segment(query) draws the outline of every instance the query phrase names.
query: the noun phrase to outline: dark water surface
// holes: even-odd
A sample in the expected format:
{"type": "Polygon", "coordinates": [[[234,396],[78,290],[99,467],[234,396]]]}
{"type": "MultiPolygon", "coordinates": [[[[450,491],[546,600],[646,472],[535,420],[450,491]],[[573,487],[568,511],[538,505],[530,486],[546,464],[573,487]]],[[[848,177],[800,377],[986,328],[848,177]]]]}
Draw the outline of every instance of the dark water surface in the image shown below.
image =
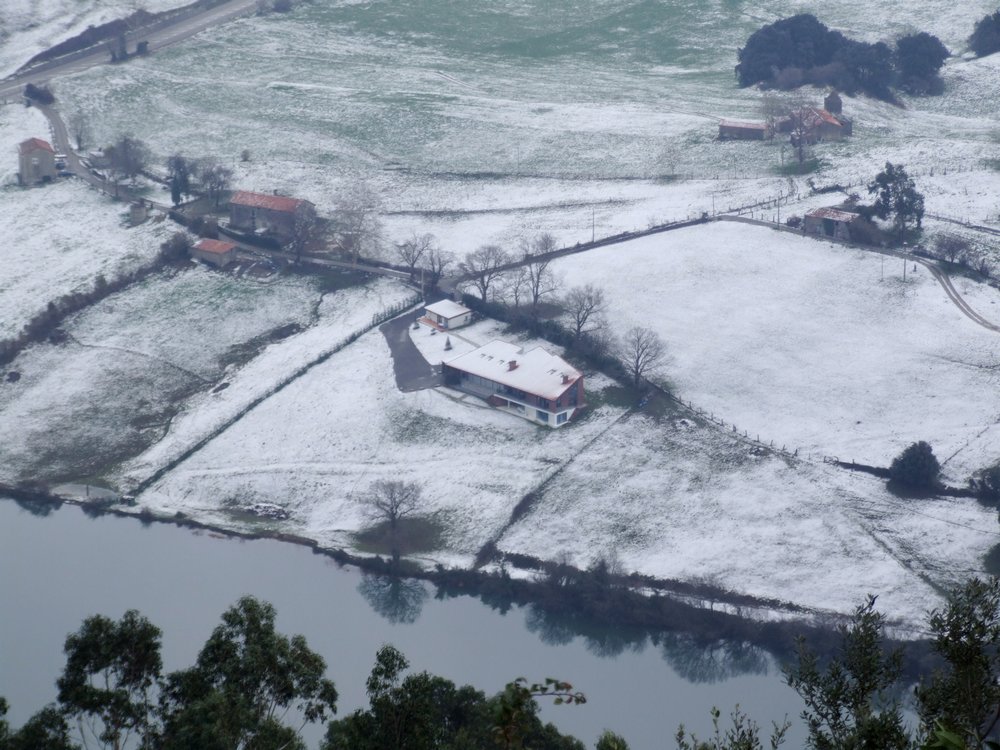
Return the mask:
{"type": "MultiPolygon", "coordinates": [[[[571,682],[588,696],[587,705],[542,708],[544,717],[591,745],[605,727],[621,733],[635,750],[675,747],[673,736],[679,723],[706,735],[710,727],[709,710],[715,704],[727,713],[736,703],[765,726],[787,714],[799,725],[800,699],[785,686],[771,656],[748,645],[721,644],[709,650],[694,645],[691,636],[673,633],[661,645],[619,649],[554,627],[530,608],[514,608],[504,616],[471,597],[437,601],[432,587],[412,581],[394,587],[333,562],[300,546],[272,541],[241,541],[162,524],[143,526],[136,520],[106,516],[94,519],[70,505],[42,517],[33,515],[9,500],[0,500],[0,693],[11,703],[11,722],[16,726],[56,696],[54,683],[63,665],[63,640],[88,615],[99,613],[118,619],[126,609],[136,608],[164,630],[163,655],[167,671],[189,666],[224,610],[246,592],[275,604],[281,632],[303,634],[324,659],[340,693],[339,716],[365,704],[364,683],[379,645],[390,642],[404,652],[415,670],[424,669],[492,693],[519,675],[535,681],[551,675],[571,682]]],[[[311,747],[317,746],[321,731],[306,734],[311,747]]],[[[787,747],[797,747],[798,730],[787,747]]]]}

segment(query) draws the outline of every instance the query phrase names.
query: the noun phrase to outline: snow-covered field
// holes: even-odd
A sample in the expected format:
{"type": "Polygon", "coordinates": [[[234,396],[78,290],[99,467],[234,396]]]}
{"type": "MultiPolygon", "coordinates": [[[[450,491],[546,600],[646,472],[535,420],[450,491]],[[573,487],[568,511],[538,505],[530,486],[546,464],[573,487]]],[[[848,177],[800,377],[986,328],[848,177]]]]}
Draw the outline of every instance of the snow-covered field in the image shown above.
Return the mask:
{"type": "MultiPolygon", "coordinates": [[[[936,34],[959,53],[974,21],[992,8],[981,0],[961,5],[927,0],[892,11],[859,14],[853,2],[757,3],[752,13],[721,0],[698,4],[555,1],[457,5],[431,0],[400,7],[395,3],[306,3],[290,14],[242,19],[149,59],[96,69],[59,82],[59,95],[68,114],[85,110],[99,139],[107,142],[124,129],[148,141],[157,154],[214,155],[231,164],[241,187],[300,195],[331,212],[345,188],[363,180],[381,197],[391,239],[400,239],[413,230],[437,233],[445,248],[461,254],[488,240],[513,244],[522,234],[550,230],[564,243],[716,210],[781,194],[806,195],[805,179],[778,177],[782,143],[717,143],[717,117],[760,117],[760,92],[733,86],[735,51],[760,24],[791,12],[809,12],[855,36],[876,40],[920,28],[936,34]],[[252,153],[249,163],[238,159],[244,147],[252,153]],[[682,181],[661,180],[664,175],[685,175],[682,181]]],[[[917,173],[981,169],[983,159],[1000,156],[991,102],[996,101],[998,59],[967,61],[955,57],[945,65],[946,96],[905,100],[905,109],[862,98],[845,100],[846,113],[855,118],[855,137],[816,149],[822,164],[817,183],[865,184],[886,160],[904,163],[917,173]]],[[[996,220],[996,208],[963,194],[932,192],[928,211],[996,220]]],[[[975,178],[996,187],[992,172],[975,178]]],[[[823,91],[803,92],[819,101],[823,91]]]]}
{"type": "MultiPolygon", "coordinates": [[[[927,439],[944,462],[947,477],[962,485],[971,473],[1000,460],[1000,444],[994,440],[1000,412],[1000,336],[965,318],[923,266],[902,280],[902,260],[736,222],[721,222],[643,238],[564,259],[555,264],[569,285],[593,283],[606,289],[614,328],[619,334],[635,324],[655,329],[665,341],[670,358],[663,372],[680,396],[744,431],[794,451],[884,466],[909,443],[927,439]]],[[[1000,291],[962,278],[956,286],[975,310],[1000,324],[1000,291]]]]}
{"type": "Polygon", "coordinates": [[[980,569],[981,556],[1000,539],[994,513],[969,500],[900,501],[885,490],[884,483],[868,475],[854,475],[820,464],[787,461],[761,451],[723,432],[680,418],[662,424],[638,415],[620,422],[562,472],[530,512],[499,541],[500,549],[568,561],[585,568],[601,557],[619,562],[625,571],[637,570],[654,576],[700,582],[825,611],[848,612],[870,592],[878,595],[882,610],[910,625],[923,622],[925,613],[938,600],[933,585],[949,585],[980,569]]]}
{"type": "MultiPolygon", "coordinates": [[[[322,297],[310,279],[280,277],[269,283],[236,278],[198,266],[179,273],[157,275],[108,298],[68,320],[64,327],[69,339],[64,345],[33,345],[8,368],[19,372],[20,380],[0,384],[0,439],[6,447],[0,473],[4,480],[27,478],[47,479],[100,474],[117,461],[137,452],[162,436],[181,400],[219,380],[227,363],[239,358],[232,349],[287,324],[309,325],[322,297]]],[[[324,300],[331,308],[342,294],[334,294],[324,300]]]]}
{"type": "MultiPolygon", "coordinates": [[[[270,285],[199,271],[149,281],[76,317],[66,347],[35,346],[16,361],[21,382],[0,385],[0,476],[99,476],[129,490],[223,430],[140,496],[140,505],[242,528],[267,524],[333,545],[349,545],[365,523],[358,498],[376,478],[418,480],[446,533],[432,560],[463,566],[505,524],[517,502],[561,468],[531,512],[500,539],[503,549],[588,565],[599,555],[616,555],[626,568],[844,612],[872,590],[894,615],[913,623],[937,600],[935,588],[980,567],[979,558],[997,539],[995,515],[965,501],[899,501],[871,477],[847,475],[821,463],[824,455],[883,465],[915,439],[931,441],[953,483],[1000,459],[999,337],[963,316],[923,267],[902,281],[897,261],[764,229],[720,222],[568,257],[556,265],[569,284],[595,283],[607,290],[615,331],[642,324],[659,330],[671,354],[664,373],[680,397],[805,459],[788,464],[726,434],[677,418],[660,423],[604,405],[564,430],[546,431],[446,391],[398,392],[385,338],[376,330],[318,363],[380,310],[408,298],[409,290],[385,281],[323,297],[305,280],[281,279],[270,285]],[[286,323],[310,324],[239,367],[224,369],[231,348],[286,323]],[[258,501],[286,507],[290,519],[276,524],[233,514],[232,507],[258,501]]],[[[794,12],[812,12],[833,27],[870,41],[926,29],[960,54],[974,21],[996,6],[931,0],[872,8],[843,0],[765,0],[756,4],[548,0],[301,3],[292,13],[240,19],[161,53],[52,82],[67,120],[86,117],[99,144],[128,132],[148,142],[160,164],[167,155],[214,156],[235,170],[235,187],[307,197],[330,214],[344,191],[363,181],[380,197],[388,241],[430,231],[453,253],[546,231],[566,244],[785,196],[783,205],[754,210],[757,218],[780,219],[844,199],[842,194],[810,195],[807,178],[781,178],[782,143],[717,143],[717,117],[759,118],[761,93],[733,86],[735,51],[758,26],[794,12]]],[[[1000,225],[996,200],[1000,176],[986,164],[1000,155],[995,123],[1000,57],[946,63],[944,97],[905,100],[905,108],[845,97],[855,137],[818,147],[817,185],[840,184],[859,194],[886,160],[906,164],[927,196],[927,212],[1000,225]]],[[[0,187],[0,231],[6,242],[0,273],[0,337],[11,335],[52,298],[147,260],[173,227],[164,222],[126,230],[119,206],[69,181],[34,191],[0,187]]],[[[0,7],[0,72],[14,69],[42,46],[136,8],[136,0],[15,0],[0,7]]],[[[48,130],[38,112],[13,105],[0,110],[0,183],[10,182],[15,143],[48,130]]],[[[954,284],[976,310],[1000,324],[1000,292],[963,278],[954,284]]],[[[455,335],[452,354],[500,335],[498,326],[481,324],[455,335]]],[[[431,362],[443,357],[444,335],[411,334],[431,362]]],[[[929,217],[928,235],[956,229],[929,217]]],[[[151,0],[141,6],[157,11],[180,2],[151,0]]],[[[995,253],[991,238],[978,234],[976,243],[995,253]]]]}
{"type": "Polygon", "coordinates": [[[0,152],[6,155],[0,165],[0,235],[3,239],[3,261],[0,265],[0,339],[16,335],[31,317],[45,308],[49,301],[69,292],[91,289],[98,274],[110,279],[122,272],[141,266],[155,255],[160,245],[177,227],[154,219],[132,229],[126,225],[124,204],[116,204],[75,180],[63,180],[46,186],[26,189],[14,185],[17,169],[17,143],[32,137],[49,138],[47,121],[36,109],[17,106],[0,107],[0,152]]]}

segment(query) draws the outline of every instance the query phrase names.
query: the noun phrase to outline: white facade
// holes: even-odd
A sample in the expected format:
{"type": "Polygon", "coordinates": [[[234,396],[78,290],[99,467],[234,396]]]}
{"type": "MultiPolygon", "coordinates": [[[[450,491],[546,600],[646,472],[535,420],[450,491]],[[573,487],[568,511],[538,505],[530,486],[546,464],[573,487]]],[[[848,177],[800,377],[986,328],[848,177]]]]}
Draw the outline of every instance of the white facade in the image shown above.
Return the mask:
{"type": "Polygon", "coordinates": [[[465,326],[472,322],[473,311],[461,304],[445,299],[425,307],[425,318],[432,323],[444,330],[449,330],[465,326]]]}

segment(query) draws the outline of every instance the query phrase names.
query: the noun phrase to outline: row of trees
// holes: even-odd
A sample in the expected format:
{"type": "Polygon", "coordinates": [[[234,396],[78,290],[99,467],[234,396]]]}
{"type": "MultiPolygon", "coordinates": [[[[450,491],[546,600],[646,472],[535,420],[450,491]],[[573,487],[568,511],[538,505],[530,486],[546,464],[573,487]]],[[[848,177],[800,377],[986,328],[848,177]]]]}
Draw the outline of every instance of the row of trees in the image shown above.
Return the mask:
{"type": "MultiPolygon", "coordinates": [[[[87,618],[65,641],[66,665],[57,682],[58,702],[41,710],[15,731],[4,720],[8,705],[0,698],[0,750],[77,750],[81,747],[228,750],[304,750],[301,728],[326,721],[335,713],[338,695],[323,660],[301,636],[285,636],[275,629],[275,608],[248,595],[226,611],[190,668],[164,675],[160,649],[161,630],[134,610],[115,621],[100,615],[87,618]]],[[[830,658],[822,658],[801,638],[794,661],[783,667],[786,682],[802,697],[807,748],[823,750],[995,750],[1000,721],[1000,581],[973,579],[952,591],[945,606],[931,613],[927,626],[933,658],[918,678],[908,676],[901,649],[888,646],[885,619],[871,595],[839,632],[839,646],[830,658]],[[911,707],[920,722],[914,730],[907,728],[902,698],[916,681],[911,707]]],[[[518,678],[494,696],[425,672],[411,673],[405,655],[389,645],[380,648],[366,685],[369,707],[328,723],[322,750],[433,750],[486,749],[583,750],[584,744],[539,721],[537,698],[565,704],[586,704],[586,697],[567,683],[553,678],[534,685],[518,678]]],[[[679,750],[761,750],[781,746],[791,722],[776,723],[770,737],[736,708],[731,728],[721,729],[718,710],[713,710],[716,731],[703,742],[680,727],[675,737],[679,750]]],[[[596,743],[597,750],[629,750],[623,737],[606,731],[596,743]]]]}
{"type": "Polygon", "coordinates": [[[923,32],[907,35],[897,40],[893,48],[883,42],[872,44],[857,41],[827,27],[811,14],[799,14],[764,26],[749,37],[744,47],[738,51],[737,78],[741,87],[762,83],[784,89],[792,89],[804,84],[830,85],[849,93],[863,92],[883,100],[893,100],[892,88],[900,88],[917,94],[941,92],[938,71],[950,53],[937,37],[923,32]]]}
{"type": "Polygon", "coordinates": [[[223,194],[230,188],[233,172],[213,158],[206,158],[195,160],[176,154],[167,159],[166,166],[172,201],[175,207],[184,199],[188,199],[195,191],[196,182],[212,203],[218,208],[223,194]]]}
{"type": "MultiPolygon", "coordinates": [[[[133,609],[116,621],[101,615],[89,617],[65,641],[66,664],[57,682],[58,702],[41,710],[14,732],[6,723],[7,703],[0,697],[0,750],[77,750],[87,748],[162,750],[305,750],[300,731],[308,724],[324,723],[335,714],[338,696],[334,683],[326,677],[326,662],[300,635],[286,636],[275,628],[276,611],[273,606],[247,595],[226,611],[198,655],[193,667],[164,675],[160,629],[133,609]]],[[[582,750],[583,745],[539,720],[536,698],[545,696],[559,703],[584,703],[584,696],[567,683],[551,679],[533,686],[517,679],[494,697],[426,673],[402,676],[409,666],[404,656],[390,645],[380,649],[366,687],[371,707],[330,723],[323,750],[374,750],[464,747],[537,748],[541,750],[582,750]]]]}

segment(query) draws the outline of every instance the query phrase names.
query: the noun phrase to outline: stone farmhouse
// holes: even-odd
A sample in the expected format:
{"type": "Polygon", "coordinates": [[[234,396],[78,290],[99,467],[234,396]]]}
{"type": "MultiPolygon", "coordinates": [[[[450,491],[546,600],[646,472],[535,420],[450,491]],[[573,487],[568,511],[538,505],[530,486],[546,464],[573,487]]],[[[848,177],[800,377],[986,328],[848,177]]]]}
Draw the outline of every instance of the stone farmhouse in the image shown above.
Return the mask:
{"type": "Polygon", "coordinates": [[[37,138],[31,138],[20,143],[18,147],[19,163],[19,184],[27,186],[48,182],[56,177],[55,152],[53,148],[47,141],[37,138]]]}
{"type": "Polygon", "coordinates": [[[860,220],[860,214],[833,207],[826,207],[808,211],[803,218],[803,230],[807,233],[848,241],[852,239],[852,229],[860,220]]]}
{"type": "Polygon", "coordinates": [[[564,360],[538,347],[526,352],[516,345],[500,341],[494,341],[443,363],[442,368],[445,385],[484,399],[493,407],[517,415],[534,423],[554,427],[560,427],[575,417],[585,405],[583,375],[564,360]]]}
{"type": "Polygon", "coordinates": [[[449,299],[445,299],[426,306],[424,315],[419,322],[442,331],[452,330],[468,324],[472,321],[473,311],[461,304],[449,299]]]}
{"type": "Polygon", "coordinates": [[[724,119],[720,121],[718,137],[721,140],[768,140],[774,136],[767,123],[761,122],[749,122],[724,119]]]}
{"type": "Polygon", "coordinates": [[[299,222],[315,216],[315,206],[307,200],[243,191],[237,191],[230,200],[230,228],[238,231],[269,234],[286,241],[293,237],[299,222]]]}

